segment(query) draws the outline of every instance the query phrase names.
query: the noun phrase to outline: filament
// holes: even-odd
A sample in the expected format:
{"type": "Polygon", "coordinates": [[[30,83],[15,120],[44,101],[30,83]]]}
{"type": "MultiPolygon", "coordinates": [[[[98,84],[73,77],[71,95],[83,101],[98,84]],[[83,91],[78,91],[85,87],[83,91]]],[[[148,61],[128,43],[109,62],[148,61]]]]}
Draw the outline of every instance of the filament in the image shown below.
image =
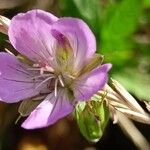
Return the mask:
{"type": "Polygon", "coordinates": [[[58,77],[55,81],[55,85],[54,94],[56,98],[57,96],[57,92],[58,88],[57,90],[58,86],[57,88],[58,84],[58,77]]]}
{"type": "Polygon", "coordinates": [[[64,87],[64,83],[61,76],[59,75],[58,77],[59,81],[62,86],[63,87],[64,87]]]}
{"type": "Polygon", "coordinates": [[[35,89],[39,88],[39,87],[49,80],[55,77],[52,76],[50,77],[49,77],[44,80],[39,84],[37,85],[35,89]]]}

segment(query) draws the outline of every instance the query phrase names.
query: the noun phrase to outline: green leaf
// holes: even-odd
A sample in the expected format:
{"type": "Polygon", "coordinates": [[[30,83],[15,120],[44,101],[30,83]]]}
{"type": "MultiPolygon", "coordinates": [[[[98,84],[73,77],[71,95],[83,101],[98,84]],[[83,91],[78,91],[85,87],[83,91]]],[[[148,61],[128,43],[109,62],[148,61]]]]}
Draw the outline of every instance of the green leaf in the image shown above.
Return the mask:
{"type": "Polygon", "coordinates": [[[57,3],[61,6],[59,6],[60,8],[60,15],[62,16],[66,16],[79,17],[80,15],[79,11],[76,7],[73,1],[71,0],[59,0],[59,3],[57,3]]]}
{"type": "Polygon", "coordinates": [[[143,6],[142,0],[123,0],[113,5],[111,5],[107,8],[103,22],[101,32],[101,42],[102,52],[106,55],[105,58],[110,57],[109,60],[110,61],[115,64],[119,63],[119,61],[125,62],[126,61],[127,62],[131,55],[130,55],[133,44],[131,37],[131,36],[137,28],[139,16],[140,16],[143,6]],[[120,54],[118,53],[125,53],[125,56],[124,54],[123,58],[119,56],[120,54]]]}
{"type": "Polygon", "coordinates": [[[77,122],[81,132],[85,138],[89,141],[93,142],[97,142],[102,136],[104,132],[104,130],[108,122],[109,117],[108,108],[107,109],[105,102],[95,101],[94,100],[89,103],[86,103],[86,105],[84,105],[84,109],[83,110],[83,105],[81,102],[80,104],[76,106],[76,116],[77,122]]]}
{"type": "Polygon", "coordinates": [[[98,4],[99,4],[97,0],[73,0],[81,15],[88,20],[93,20],[98,18],[99,17],[99,13],[100,9],[98,8],[100,8],[98,4]],[[96,9],[97,7],[98,9],[98,10],[96,9]]]}
{"type": "Polygon", "coordinates": [[[144,6],[146,7],[150,7],[150,0],[144,0],[144,6]]]}
{"type": "Polygon", "coordinates": [[[111,37],[117,38],[115,37],[121,37],[119,38],[125,37],[134,32],[137,26],[139,16],[141,12],[142,8],[142,0],[123,0],[115,6],[114,8],[114,5],[112,10],[112,7],[110,13],[108,8],[108,13],[106,17],[105,24],[103,26],[103,35],[108,37],[112,36],[111,37]]]}

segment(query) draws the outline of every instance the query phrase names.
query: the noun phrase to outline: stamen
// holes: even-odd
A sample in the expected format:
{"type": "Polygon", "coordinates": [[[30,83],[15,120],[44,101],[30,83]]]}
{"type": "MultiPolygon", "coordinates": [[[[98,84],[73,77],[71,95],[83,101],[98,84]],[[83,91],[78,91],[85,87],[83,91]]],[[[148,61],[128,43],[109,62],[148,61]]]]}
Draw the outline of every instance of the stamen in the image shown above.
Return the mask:
{"type": "Polygon", "coordinates": [[[44,75],[35,76],[30,79],[34,80],[32,79],[37,79],[43,77],[47,77],[51,75],[52,74],[42,74],[44,75]]]}
{"type": "Polygon", "coordinates": [[[54,76],[50,76],[52,77],[49,77],[44,80],[39,84],[37,85],[35,89],[39,88],[40,86],[49,80],[53,78],[54,78],[54,76]]]}
{"type": "Polygon", "coordinates": [[[55,93],[54,94],[56,98],[57,96],[57,91],[58,81],[58,77],[55,81],[55,87],[54,91],[55,93]]]}
{"type": "Polygon", "coordinates": [[[30,67],[32,68],[27,68],[27,70],[34,71],[40,71],[42,69],[40,68],[34,68],[30,67]]]}
{"type": "Polygon", "coordinates": [[[58,76],[59,81],[62,86],[63,87],[64,87],[64,83],[61,75],[58,76]]]}
{"type": "Polygon", "coordinates": [[[39,64],[33,64],[33,67],[39,67],[39,64]]]}
{"type": "Polygon", "coordinates": [[[48,72],[53,73],[54,71],[54,69],[48,66],[44,67],[38,68],[32,68],[32,67],[27,69],[27,70],[34,71],[40,71],[40,74],[43,75],[45,71],[48,72]]]}
{"type": "Polygon", "coordinates": [[[52,67],[48,66],[45,67],[47,71],[52,72],[54,72],[54,69],[52,67]]]}
{"type": "Polygon", "coordinates": [[[40,74],[43,75],[44,73],[44,68],[40,68],[40,74]]]}

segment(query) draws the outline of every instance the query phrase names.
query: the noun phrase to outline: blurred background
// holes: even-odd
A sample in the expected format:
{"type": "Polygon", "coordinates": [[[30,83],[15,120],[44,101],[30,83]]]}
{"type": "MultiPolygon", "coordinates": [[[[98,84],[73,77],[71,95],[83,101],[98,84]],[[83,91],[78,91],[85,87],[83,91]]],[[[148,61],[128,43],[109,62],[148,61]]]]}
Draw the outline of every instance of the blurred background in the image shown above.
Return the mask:
{"type": "MultiPolygon", "coordinates": [[[[32,9],[40,9],[48,11],[59,17],[70,16],[81,18],[88,24],[96,36],[97,44],[97,52],[103,54],[105,57],[105,62],[111,62],[113,65],[110,76],[122,83],[127,88],[129,92],[133,94],[139,102],[143,100],[150,101],[150,0],[31,0],[0,0],[0,14],[11,19],[15,15],[21,12],[25,12],[32,9]]],[[[20,128],[20,125],[23,120],[22,118],[16,126],[14,123],[17,117],[17,109],[19,104],[9,104],[0,103],[0,150],[67,150],[107,150],[111,149],[122,150],[134,150],[138,149],[121,129],[118,125],[113,125],[110,120],[102,138],[98,143],[90,143],[86,141],[80,133],[76,122],[71,115],[59,121],[54,125],[47,128],[33,131],[20,128]]],[[[150,127],[146,124],[134,123],[144,136],[147,141],[150,142],[150,127]]],[[[13,50],[12,46],[5,40],[9,39],[6,35],[0,34],[0,50],[4,51],[5,48],[13,50]]]]}

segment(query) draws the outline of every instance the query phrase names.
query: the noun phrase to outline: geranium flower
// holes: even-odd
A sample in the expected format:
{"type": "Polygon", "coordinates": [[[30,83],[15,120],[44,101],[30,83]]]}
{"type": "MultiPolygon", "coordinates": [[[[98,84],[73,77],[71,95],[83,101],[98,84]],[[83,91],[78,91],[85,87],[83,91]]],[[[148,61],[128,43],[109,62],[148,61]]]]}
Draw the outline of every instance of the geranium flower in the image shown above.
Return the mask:
{"type": "Polygon", "coordinates": [[[19,14],[12,18],[8,31],[9,39],[14,48],[23,56],[28,59],[22,60],[18,59],[16,56],[2,52],[0,54],[0,97],[2,102],[13,103],[23,101],[18,111],[23,115],[29,115],[29,117],[23,122],[22,127],[29,129],[45,127],[56,122],[56,121],[72,112],[76,103],[80,101],[86,101],[90,99],[90,97],[103,87],[107,81],[107,73],[111,67],[111,64],[107,64],[101,65],[101,55],[95,54],[96,48],[96,43],[94,35],[86,24],[80,19],[68,17],[58,18],[47,12],[40,10],[33,10],[26,13],[19,14]]]}

